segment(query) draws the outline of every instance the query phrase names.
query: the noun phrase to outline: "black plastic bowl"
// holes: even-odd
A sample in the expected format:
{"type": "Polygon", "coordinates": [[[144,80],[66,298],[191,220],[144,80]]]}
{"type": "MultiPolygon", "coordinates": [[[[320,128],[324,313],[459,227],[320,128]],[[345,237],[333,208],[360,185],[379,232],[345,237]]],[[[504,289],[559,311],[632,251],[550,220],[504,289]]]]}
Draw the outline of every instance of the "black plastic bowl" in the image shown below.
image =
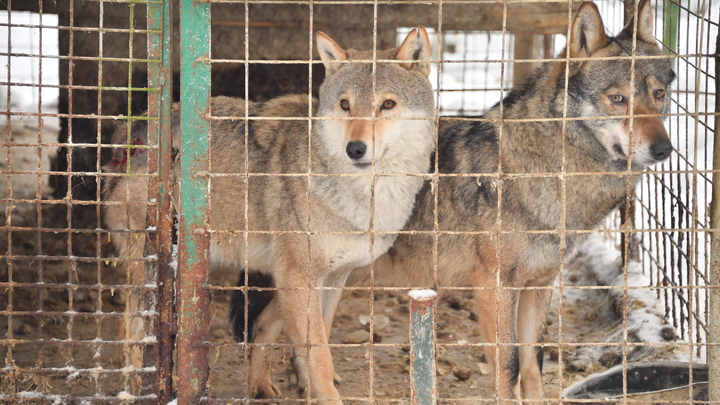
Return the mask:
{"type": "MultiPolygon", "coordinates": [[[[693,391],[692,396],[694,400],[703,400],[703,396],[707,398],[708,367],[704,364],[693,364],[682,362],[652,362],[650,363],[636,363],[627,365],[627,396],[635,396],[653,393],[660,397],[670,396],[670,391],[677,390],[683,390],[686,394],[678,393],[685,398],[689,398],[690,375],[692,374],[693,391]]],[[[621,364],[600,373],[593,374],[586,379],[570,386],[563,391],[563,397],[569,399],[617,399],[623,397],[623,368],[621,364]]]]}

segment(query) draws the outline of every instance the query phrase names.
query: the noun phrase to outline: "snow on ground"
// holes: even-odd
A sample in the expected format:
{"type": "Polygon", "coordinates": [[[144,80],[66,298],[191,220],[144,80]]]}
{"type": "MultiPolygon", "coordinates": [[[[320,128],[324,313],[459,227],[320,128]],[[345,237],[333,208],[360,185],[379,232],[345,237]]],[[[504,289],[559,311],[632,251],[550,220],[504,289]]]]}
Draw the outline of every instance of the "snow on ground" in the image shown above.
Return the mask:
{"type": "Polygon", "coordinates": [[[624,271],[619,249],[609,246],[600,234],[592,234],[581,248],[577,256],[570,261],[555,286],[562,294],[554,294],[548,325],[547,342],[566,344],[563,356],[566,370],[594,372],[621,363],[625,352],[627,362],[659,360],[687,361],[690,357],[689,345],[679,341],[676,329],[666,321],[663,302],[659,299],[656,290],[648,288],[649,278],[644,274],[640,263],[631,260],[624,271]],[[573,346],[571,351],[567,349],[567,345],[573,346]]]}

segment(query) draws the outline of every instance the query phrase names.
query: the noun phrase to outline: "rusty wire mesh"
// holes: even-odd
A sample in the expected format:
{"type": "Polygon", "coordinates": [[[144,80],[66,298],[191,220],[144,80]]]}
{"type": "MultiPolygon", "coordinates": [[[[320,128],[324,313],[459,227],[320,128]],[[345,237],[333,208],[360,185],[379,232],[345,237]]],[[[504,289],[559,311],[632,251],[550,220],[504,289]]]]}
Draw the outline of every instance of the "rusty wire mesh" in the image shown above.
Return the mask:
{"type": "MultiPolygon", "coordinates": [[[[102,172],[116,150],[130,154],[138,146],[108,145],[117,122],[159,122],[161,114],[147,99],[158,89],[144,79],[156,59],[148,56],[147,6],[154,1],[58,1],[56,6],[33,0],[26,4],[8,0],[1,57],[9,63],[0,80],[4,129],[2,262],[0,272],[0,353],[5,361],[0,373],[0,401],[88,401],[156,403],[158,373],[173,373],[170,362],[157,367],[159,319],[159,292],[157,239],[160,179],[157,170],[102,172]],[[103,211],[113,206],[146,213],[150,222],[113,228],[102,221],[103,211]],[[105,201],[100,193],[114,177],[126,189],[119,200],[105,201]],[[17,79],[13,72],[23,58],[41,65],[30,79],[17,79]],[[26,50],[16,43],[19,29],[33,30],[40,47],[26,50]],[[30,109],[21,109],[12,99],[25,87],[37,92],[30,109]],[[134,178],[147,179],[149,194],[139,196],[131,186],[134,178]],[[112,242],[123,237],[134,253],[120,257],[112,242]],[[49,35],[61,38],[57,52],[44,46],[49,35]],[[58,82],[48,80],[50,68],[59,70],[58,82]],[[22,20],[25,11],[36,12],[36,20],[22,20]],[[47,98],[60,97],[57,110],[47,98]]],[[[614,213],[578,257],[563,260],[547,322],[544,382],[548,398],[558,403],[563,389],[597,371],[647,360],[682,360],[692,363],[707,363],[710,250],[710,203],[715,115],[715,62],[711,54],[718,29],[717,5],[711,1],[669,1],[654,4],[655,34],[677,74],[666,125],[676,152],[669,160],[644,172],[632,206],[614,213]],[[677,12],[677,44],[665,32],[669,13],[677,12]]],[[[499,12],[491,17],[470,14],[477,1],[418,2],[322,1],[212,1],[211,93],[258,101],[293,92],[316,94],[325,72],[314,50],[313,32],[323,29],[344,48],[377,49],[397,47],[412,27],[423,23],[431,33],[436,111],[444,117],[481,115],[508,93],[532,68],[560,52],[577,2],[527,2],[517,9],[503,2],[484,2],[477,10],[499,12]],[[533,20],[534,6],[545,13],[533,20]]],[[[407,287],[435,287],[445,293],[436,310],[437,398],[442,402],[491,401],[494,392],[477,325],[478,313],[472,302],[473,288],[438,285],[437,245],[443,238],[489,234],[487,230],[442,229],[436,200],[433,228],[400,231],[433,241],[433,252],[421,252],[434,264],[430,284],[389,287],[374,282],[374,267],[370,272],[370,286],[345,286],[330,342],[336,371],[343,380],[338,390],[348,402],[405,402],[410,397],[407,287]]],[[[194,342],[208,350],[207,387],[202,394],[209,403],[246,402],[251,342],[235,340],[227,320],[232,292],[253,288],[239,275],[246,262],[212,268],[200,287],[213,296],[207,312],[207,342],[194,342]]],[[[285,340],[268,346],[274,352],[273,379],[288,402],[307,397],[307,393],[296,394],[297,378],[291,364],[295,346],[285,340]]],[[[608,34],[616,34],[626,22],[624,2],[598,1],[608,34]]],[[[495,173],[439,173],[437,165],[422,175],[437,188],[442,179],[487,176],[495,173]]],[[[205,224],[210,235],[299,232],[295,230],[228,229],[205,224]]],[[[157,128],[145,146],[151,166],[161,159],[157,128]]],[[[259,176],[211,171],[208,186],[224,178],[252,179],[259,176]]],[[[691,403],[687,390],[680,399],[660,399],[672,403],[691,403]]],[[[591,232],[561,230],[552,232],[562,236],[591,232]]],[[[573,173],[550,173],[536,176],[563,178],[573,173]]],[[[229,119],[210,110],[209,121],[229,119]]],[[[307,172],[285,178],[311,178],[307,172]]],[[[239,116],[249,122],[267,119],[239,116]]]]}
{"type": "MultiPolygon", "coordinates": [[[[148,59],[147,3],[3,1],[2,69],[3,180],[3,217],[1,281],[2,319],[2,402],[72,403],[78,401],[96,401],[152,403],[158,399],[152,382],[156,373],[153,357],[157,323],[157,276],[152,272],[153,254],[121,257],[110,247],[113,240],[119,238],[131,243],[153,233],[150,228],[105,227],[101,213],[110,205],[128,207],[129,195],[114,202],[102,203],[100,181],[106,177],[101,168],[116,148],[105,147],[117,119],[147,119],[141,111],[148,108],[148,94],[157,91],[139,78],[159,61],[148,59]],[[143,318],[145,327],[139,334],[130,336],[131,323],[143,318]],[[129,278],[130,269],[139,267],[144,276],[141,284],[129,278]],[[138,348],[145,352],[149,361],[131,360],[138,348]],[[139,309],[129,306],[133,296],[144,302],[139,309]]],[[[146,148],[148,154],[157,154],[157,138],[146,148]]],[[[147,198],[142,207],[153,205],[147,198]]]]}

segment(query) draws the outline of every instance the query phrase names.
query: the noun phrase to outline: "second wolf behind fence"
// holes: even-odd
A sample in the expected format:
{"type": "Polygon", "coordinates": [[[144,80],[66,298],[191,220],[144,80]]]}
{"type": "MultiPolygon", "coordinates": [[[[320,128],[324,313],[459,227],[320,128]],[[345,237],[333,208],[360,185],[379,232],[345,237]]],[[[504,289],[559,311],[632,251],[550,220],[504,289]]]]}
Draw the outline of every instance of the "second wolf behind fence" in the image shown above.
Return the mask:
{"type": "MultiPolygon", "coordinates": [[[[212,263],[239,269],[248,261],[250,266],[272,276],[278,288],[273,301],[260,313],[250,341],[259,344],[273,344],[283,329],[307,359],[310,395],[322,403],[337,403],[340,397],[333,383],[333,366],[327,341],[331,318],[323,318],[323,314],[333,314],[346,279],[351,270],[370,263],[389,248],[410,217],[435,145],[435,109],[432,89],[428,79],[430,47],[427,31],[421,26],[412,30],[398,49],[377,52],[344,50],[320,31],[316,37],[318,50],[327,72],[318,100],[311,103],[307,95],[286,96],[260,103],[224,97],[212,98],[209,226],[211,232],[210,257],[212,263]]],[[[112,238],[129,267],[129,282],[134,285],[145,282],[141,266],[145,237],[139,230],[146,230],[147,181],[143,177],[112,175],[102,196],[107,203],[104,218],[109,227],[120,234],[112,238]],[[134,231],[136,237],[127,236],[127,231],[134,231]]],[[[137,146],[147,144],[147,133],[141,123],[130,129],[121,124],[116,141],[129,138],[129,144],[115,151],[113,161],[103,167],[107,173],[148,172],[145,151],[137,146]]],[[[248,397],[271,397],[280,395],[268,372],[250,375],[248,397]]],[[[180,145],[179,107],[173,107],[173,145],[180,145]]],[[[251,361],[255,369],[263,370],[263,347],[252,349],[251,361]]],[[[173,168],[176,175],[172,198],[177,202],[180,189],[178,161],[173,168]]],[[[133,340],[142,338],[139,333],[131,334],[133,340]]],[[[131,312],[139,309],[140,305],[130,305],[131,312]]]]}
{"type": "MultiPolygon", "coordinates": [[[[653,37],[653,18],[649,0],[642,0],[638,6],[636,24],[633,20],[617,37],[607,37],[598,9],[593,2],[582,3],[575,15],[567,48],[556,61],[545,63],[521,86],[476,121],[441,119],[437,156],[438,182],[435,190],[427,184],[418,195],[417,204],[406,231],[433,231],[437,220],[437,257],[433,257],[435,234],[401,234],[387,253],[377,260],[374,276],[375,286],[420,288],[469,287],[473,288],[482,338],[488,344],[485,351],[489,364],[495,368],[493,386],[500,402],[544,398],[544,389],[541,376],[543,331],[553,283],[567,258],[571,257],[591,230],[628,197],[646,167],[664,161],[674,151],[661,117],[668,110],[670,85],[674,78],[669,59],[663,57],[653,37]]],[[[359,280],[370,273],[367,267],[354,273],[359,280]]],[[[302,377],[304,359],[296,359],[302,377]]],[[[251,374],[268,371],[252,369],[251,374]]]]}

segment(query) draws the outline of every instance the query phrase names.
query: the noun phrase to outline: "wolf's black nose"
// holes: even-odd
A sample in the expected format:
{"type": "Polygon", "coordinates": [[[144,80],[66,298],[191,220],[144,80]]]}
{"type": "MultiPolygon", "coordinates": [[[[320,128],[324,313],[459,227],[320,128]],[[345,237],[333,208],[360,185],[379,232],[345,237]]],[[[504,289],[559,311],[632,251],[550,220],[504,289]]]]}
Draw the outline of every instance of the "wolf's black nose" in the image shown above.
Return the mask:
{"type": "Polygon", "coordinates": [[[359,159],[363,157],[367,149],[367,147],[365,143],[361,141],[354,141],[349,143],[348,144],[346,150],[347,155],[352,159],[359,159]]]}
{"type": "Polygon", "coordinates": [[[653,156],[657,161],[661,161],[666,159],[672,153],[673,149],[672,143],[667,140],[656,142],[651,146],[651,149],[653,156]]]}

